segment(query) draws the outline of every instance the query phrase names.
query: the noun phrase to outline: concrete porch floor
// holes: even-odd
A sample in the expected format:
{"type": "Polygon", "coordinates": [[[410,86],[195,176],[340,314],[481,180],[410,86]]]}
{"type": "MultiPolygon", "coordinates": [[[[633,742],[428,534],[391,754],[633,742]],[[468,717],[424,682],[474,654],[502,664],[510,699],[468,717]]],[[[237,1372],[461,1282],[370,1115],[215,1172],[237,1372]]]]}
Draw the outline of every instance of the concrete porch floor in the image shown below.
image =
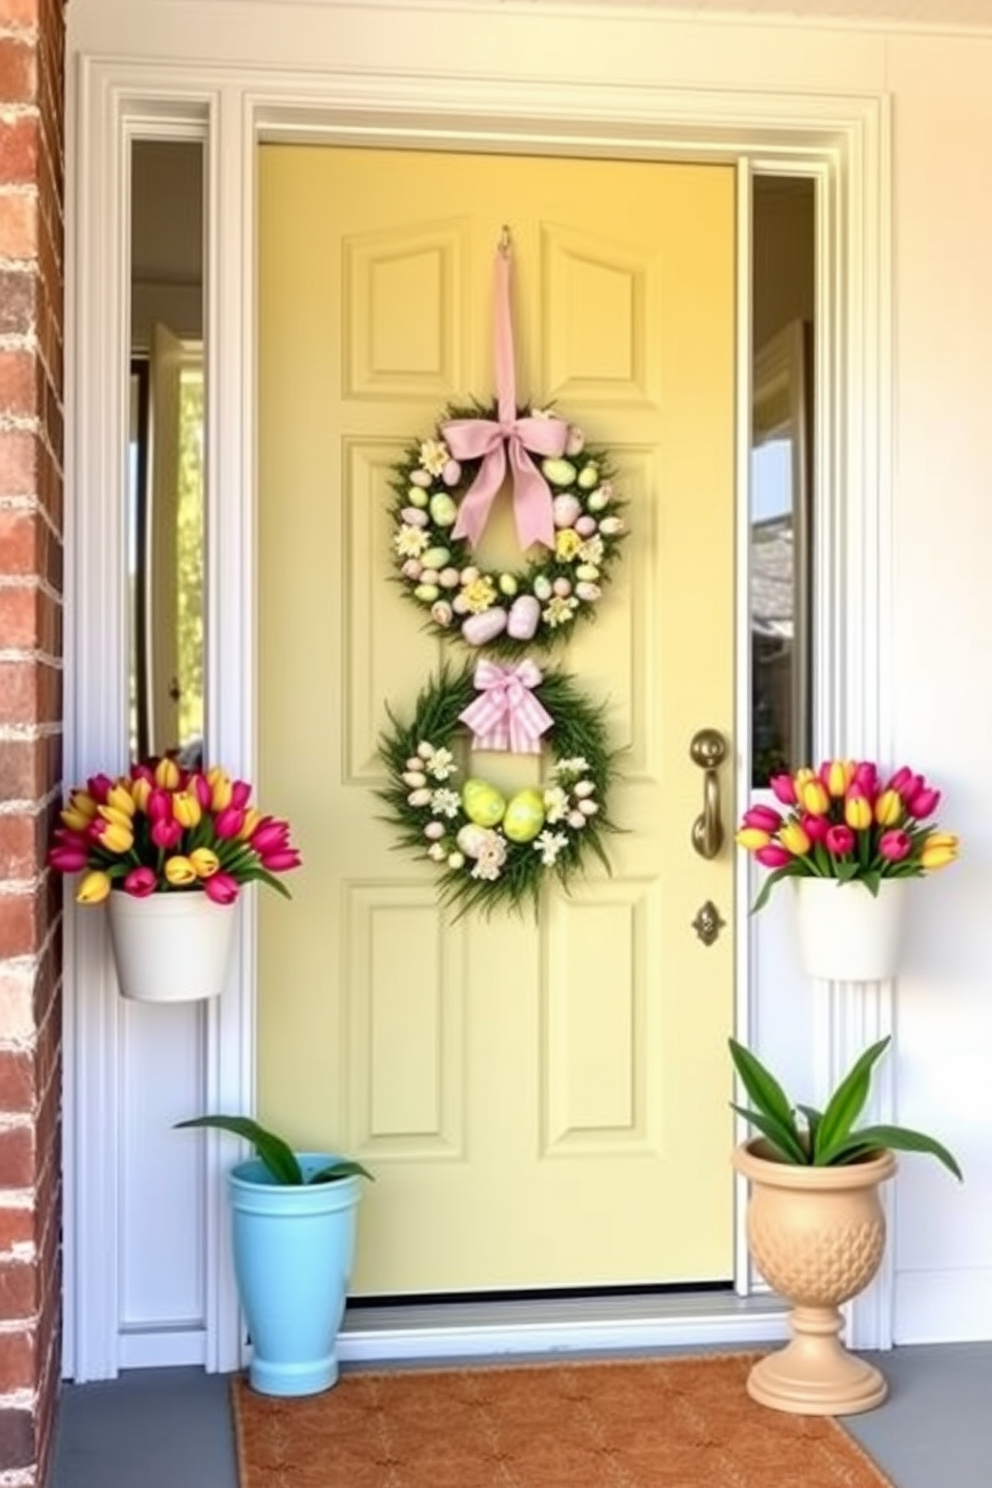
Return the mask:
{"type": "MultiPolygon", "coordinates": [[[[198,1368],[132,1370],[113,1382],[63,1387],[52,1488],[238,1488],[229,1400],[229,1376],[208,1376],[198,1368]]],[[[844,1421],[898,1488],[988,1488],[992,1481],[992,1342],[904,1347],[873,1357],[890,1383],[890,1399],[879,1409],[844,1421]]]]}

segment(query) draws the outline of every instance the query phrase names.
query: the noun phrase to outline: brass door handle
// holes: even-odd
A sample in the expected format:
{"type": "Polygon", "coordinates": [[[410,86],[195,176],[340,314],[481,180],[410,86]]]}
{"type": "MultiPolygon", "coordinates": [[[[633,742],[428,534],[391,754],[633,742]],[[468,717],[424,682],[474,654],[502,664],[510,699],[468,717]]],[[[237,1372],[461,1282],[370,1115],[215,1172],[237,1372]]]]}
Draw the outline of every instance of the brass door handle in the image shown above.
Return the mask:
{"type": "Polygon", "coordinates": [[[704,792],[703,811],[693,824],[691,835],[692,845],[698,854],[707,859],[717,857],[723,842],[723,829],[720,818],[719,785],[718,768],[727,756],[727,745],[722,735],[715,729],[703,728],[693,736],[690,746],[690,757],[704,772],[704,792]]]}

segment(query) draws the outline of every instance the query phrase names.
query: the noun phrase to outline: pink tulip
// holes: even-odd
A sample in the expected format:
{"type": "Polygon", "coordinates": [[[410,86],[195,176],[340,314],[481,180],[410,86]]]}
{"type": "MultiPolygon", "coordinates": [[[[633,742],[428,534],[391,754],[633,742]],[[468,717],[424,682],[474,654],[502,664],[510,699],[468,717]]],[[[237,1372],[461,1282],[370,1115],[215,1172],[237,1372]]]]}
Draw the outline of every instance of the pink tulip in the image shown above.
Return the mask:
{"type": "Polygon", "coordinates": [[[78,872],[87,866],[89,854],[85,847],[75,845],[61,844],[52,847],[49,851],[47,858],[48,865],[58,871],[69,874],[78,872]]]}
{"type": "Polygon", "coordinates": [[[896,771],[888,782],[888,788],[897,791],[905,800],[908,795],[912,795],[924,785],[923,777],[915,774],[908,766],[903,766],[896,771]]]}
{"type": "Polygon", "coordinates": [[[205,776],[201,773],[196,773],[191,777],[188,788],[195,796],[201,807],[205,810],[210,806],[212,795],[211,788],[205,776]]]}
{"type": "Polygon", "coordinates": [[[855,848],[855,834],[849,827],[843,824],[837,824],[829,827],[825,837],[825,844],[828,850],[835,856],[843,856],[849,854],[855,848]]]}
{"type": "Polygon", "coordinates": [[[778,800],[783,804],[789,806],[796,804],[796,794],[794,782],[790,775],[782,773],[769,778],[769,785],[778,800]]]}
{"type": "Polygon", "coordinates": [[[170,792],[161,787],[155,787],[149,794],[147,806],[147,815],[152,822],[167,821],[172,818],[172,796],[170,792]]]}
{"type": "Polygon", "coordinates": [[[132,780],[144,780],[152,784],[154,783],[154,774],[152,768],[146,763],[136,763],[130,771],[132,780]]]}
{"type": "Polygon", "coordinates": [[[743,825],[747,827],[754,827],[764,831],[772,833],[778,830],[782,822],[782,814],[769,806],[757,805],[747,810],[743,817],[743,825]]]}
{"type": "Polygon", "coordinates": [[[232,786],[231,805],[236,808],[241,809],[245,808],[250,800],[252,788],[250,784],[243,780],[235,780],[232,786]]]}
{"type": "Polygon", "coordinates": [[[941,791],[924,785],[910,797],[906,799],[906,811],[915,818],[922,819],[932,815],[936,810],[941,797],[941,791]]]}
{"type": "Polygon", "coordinates": [[[812,843],[823,842],[829,829],[829,823],[826,817],[807,814],[802,815],[801,823],[802,828],[812,843]]]}
{"type": "Polygon", "coordinates": [[[876,765],[872,762],[862,761],[857,764],[854,775],[854,783],[858,785],[864,795],[872,801],[878,793],[878,774],[876,765]]]}
{"type": "Polygon", "coordinates": [[[288,871],[301,866],[302,859],[298,850],[287,848],[260,855],[262,865],[267,871],[274,872],[288,871]]]}
{"type": "Polygon", "coordinates": [[[153,821],[150,830],[150,836],[156,847],[166,850],[171,850],[177,846],[183,834],[183,829],[180,823],[174,819],[153,821]]]}
{"type": "Polygon", "coordinates": [[[138,867],[130,871],[125,877],[122,884],[124,891],[134,897],[139,898],[146,898],[155,891],[157,880],[155,872],[149,867],[138,867]]]}
{"type": "Polygon", "coordinates": [[[766,868],[773,869],[784,867],[793,860],[793,856],[784,848],[776,844],[770,844],[758,849],[755,855],[756,860],[766,868]]]}
{"type": "Polygon", "coordinates": [[[220,871],[210,877],[202,881],[203,891],[212,902],[222,905],[227,905],[232,903],[237,899],[240,889],[238,882],[228,872],[220,871]]]}
{"type": "Polygon", "coordinates": [[[251,847],[260,854],[287,847],[290,829],[287,822],[267,816],[260,821],[248,840],[251,847]]]}
{"type": "Polygon", "coordinates": [[[904,860],[910,853],[912,849],[912,840],[906,832],[900,829],[891,829],[886,831],[879,837],[878,847],[879,853],[887,860],[891,862],[898,862],[904,860]]]}
{"type": "Polygon", "coordinates": [[[105,773],[99,773],[88,778],[87,785],[87,793],[100,804],[105,804],[108,793],[115,782],[105,773]]]}
{"type": "Polygon", "coordinates": [[[244,819],[244,809],[231,806],[226,807],[217,813],[214,823],[214,830],[217,837],[223,840],[237,837],[241,830],[244,819]]]}

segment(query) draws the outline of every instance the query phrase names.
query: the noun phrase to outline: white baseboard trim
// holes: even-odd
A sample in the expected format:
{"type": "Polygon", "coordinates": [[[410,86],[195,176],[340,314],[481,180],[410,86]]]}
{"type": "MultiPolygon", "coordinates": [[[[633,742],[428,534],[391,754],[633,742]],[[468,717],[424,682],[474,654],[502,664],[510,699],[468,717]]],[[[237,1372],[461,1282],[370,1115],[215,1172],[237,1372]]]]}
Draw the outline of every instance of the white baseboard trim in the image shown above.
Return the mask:
{"type": "Polygon", "coordinates": [[[895,1344],[915,1344],[984,1341],[992,1339],[992,1267],[971,1267],[949,1270],[901,1271],[895,1276],[895,1344]]]}
{"type": "Polygon", "coordinates": [[[348,1309],[337,1349],[341,1362],[362,1363],[408,1360],[484,1359],[563,1353],[632,1352],[665,1348],[736,1347],[782,1341],[787,1335],[784,1304],[768,1296],[741,1298],[729,1292],[690,1295],[389,1306],[348,1309]]]}
{"type": "Polygon", "coordinates": [[[127,1369],[206,1364],[206,1332],[202,1325],[198,1327],[176,1327],[126,1330],[119,1335],[118,1352],[118,1369],[127,1369]]]}

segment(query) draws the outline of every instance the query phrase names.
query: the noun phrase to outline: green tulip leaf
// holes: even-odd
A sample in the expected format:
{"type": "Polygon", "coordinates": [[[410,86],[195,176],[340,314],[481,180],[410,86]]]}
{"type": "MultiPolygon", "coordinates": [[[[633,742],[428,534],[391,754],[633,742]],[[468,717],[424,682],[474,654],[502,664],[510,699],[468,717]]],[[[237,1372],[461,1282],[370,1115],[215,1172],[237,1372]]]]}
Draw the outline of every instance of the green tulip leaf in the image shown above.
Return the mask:
{"type": "Polygon", "coordinates": [[[799,1103],[796,1107],[806,1120],[809,1134],[809,1150],[815,1153],[817,1133],[823,1118],[823,1113],[814,1107],[799,1103]]]}
{"type": "Polygon", "coordinates": [[[243,1138],[253,1145],[258,1157],[278,1184],[288,1186],[302,1186],[303,1177],[299,1162],[289,1145],[279,1137],[268,1131],[250,1118],[239,1116],[217,1115],[189,1119],[175,1124],[177,1128],[215,1128],[243,1138]]]}
{"type": "Polygon", "coordinates": [[[829,1165],[833,1160],[833,1154],[847,1139],[867,1100],[871,1084],[872,1069],[891,1041],[888,1035],[865,1050],[834,1092],[819,1123],[813,1159],[817,1165],[829,1165]]]}
{"type": "Polygon", "coordinates": [[[796,1131],[792,1104],[781,1086],[770,1072],[750,1050],[731,1037],[728,1044],[733,1062],[741,1082],[754,1106],[786,1128],[796,1131]]]}

